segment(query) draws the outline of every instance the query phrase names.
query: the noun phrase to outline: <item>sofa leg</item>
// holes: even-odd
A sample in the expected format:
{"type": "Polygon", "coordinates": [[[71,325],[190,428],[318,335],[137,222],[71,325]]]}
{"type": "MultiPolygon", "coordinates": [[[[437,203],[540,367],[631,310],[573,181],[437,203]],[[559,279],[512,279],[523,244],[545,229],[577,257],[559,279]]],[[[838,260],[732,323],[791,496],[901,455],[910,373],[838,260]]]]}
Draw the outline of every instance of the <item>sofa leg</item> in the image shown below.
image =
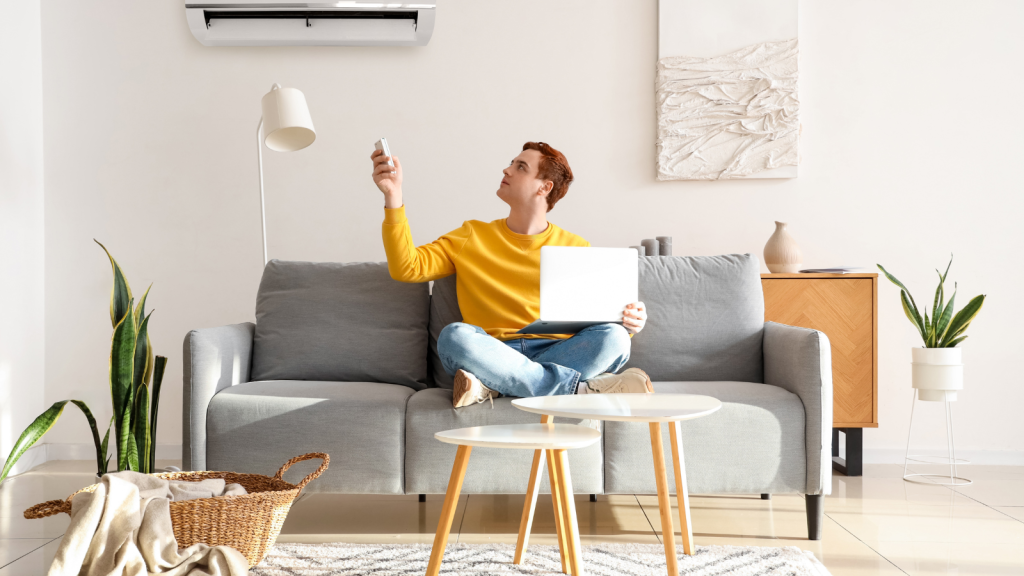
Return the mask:
{"type": "Polygon", "coordinates": [[[595,494],[590,494],[590,502],[597,502],[597,495],[595,494]]]}
{"type": "Polygon", "coordinates": [[[806,511],[809,540],[817,541],[821,539],[823,519],[824,518],[823,499],[823,495],[805,495],[806,505],[806,511]]]}
{"type": "Polygon", "coordinates": [[[424,494],[419,494],[418,497],[418,502],[423,503],[427,502],[426,501],[426,495],[424,494]]]}
{"type": "Polygon", "coordinates": [[[761,496],[760,494],[762,500],[771,500],[771,494],[762,493],[761,496]]]}

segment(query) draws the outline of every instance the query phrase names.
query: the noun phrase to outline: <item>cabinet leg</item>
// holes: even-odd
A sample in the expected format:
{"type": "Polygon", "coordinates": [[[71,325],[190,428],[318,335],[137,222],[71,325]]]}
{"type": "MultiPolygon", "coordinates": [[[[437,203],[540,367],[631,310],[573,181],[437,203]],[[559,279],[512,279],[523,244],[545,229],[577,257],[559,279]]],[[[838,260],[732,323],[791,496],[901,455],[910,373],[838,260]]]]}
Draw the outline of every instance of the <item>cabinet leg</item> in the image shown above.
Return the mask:
{"type": "Polygon", "coordinates": [[[849,477],[861,476],[863,465],[863,428],[833,428],[832,437],[832,458],[834,470],[849,477]],[[846,459],[839,457],[839,451],[840,431],[845,438],[846,459]]]}

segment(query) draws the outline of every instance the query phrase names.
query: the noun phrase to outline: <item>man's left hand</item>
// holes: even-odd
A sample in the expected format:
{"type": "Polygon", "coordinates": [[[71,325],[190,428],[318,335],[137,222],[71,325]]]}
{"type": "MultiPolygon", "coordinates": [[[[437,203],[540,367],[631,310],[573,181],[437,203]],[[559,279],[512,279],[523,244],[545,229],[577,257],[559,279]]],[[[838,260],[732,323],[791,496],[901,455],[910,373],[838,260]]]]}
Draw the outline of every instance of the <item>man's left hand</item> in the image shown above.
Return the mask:
{"type": "Polygon", "coordinates": [[[644,328],[647,318],[647,314],[645,306],[643,302],[637,302],[626,305],[623,315],[623,327],[632,334],[638,333],[644,328]]]}

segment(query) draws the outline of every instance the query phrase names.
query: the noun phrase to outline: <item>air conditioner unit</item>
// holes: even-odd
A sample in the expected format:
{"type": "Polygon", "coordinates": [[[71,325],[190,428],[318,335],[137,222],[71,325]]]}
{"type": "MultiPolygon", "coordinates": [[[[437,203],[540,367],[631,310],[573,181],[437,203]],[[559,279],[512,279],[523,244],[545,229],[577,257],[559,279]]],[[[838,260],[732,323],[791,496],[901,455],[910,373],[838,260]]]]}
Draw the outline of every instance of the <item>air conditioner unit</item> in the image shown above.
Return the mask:
{"type": "Polygon", "coordinates": [[[356,1],[346,1],[319,3],[293,2],[285,0],[217,0],[209,3],[186,3],[186,15],[191,33],[205,46],[307,46],[322,45],[345,46],[424,46],[430,41],[434,25],[436,1],[427,0],[416,3],[380,3],[356,1]]]}

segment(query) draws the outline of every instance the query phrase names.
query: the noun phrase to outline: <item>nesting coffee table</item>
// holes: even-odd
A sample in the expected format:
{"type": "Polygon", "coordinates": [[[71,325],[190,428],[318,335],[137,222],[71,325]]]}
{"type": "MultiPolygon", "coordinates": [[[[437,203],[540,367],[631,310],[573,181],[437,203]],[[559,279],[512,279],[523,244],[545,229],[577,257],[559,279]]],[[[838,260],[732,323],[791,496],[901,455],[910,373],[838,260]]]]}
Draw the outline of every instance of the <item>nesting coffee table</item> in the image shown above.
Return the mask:
{"type": "MultiPolygon", "coordinates": [[[[599,431],[583,426],[550,423],[553,418],[545,416],[541,424],[495,425],[456,429],[435,433],[435,439],[458,447],[427,569],[426,576],[437,576],[445,550],[451,526],[472,448],[477,447],[524,449],[536,450],[529,482],[532,497],[527,500],[531,523],[533,506],[536,501],[540,476],[538,458],[546,452],[548,456],[553,503],[563,573],[582,576],[581,554],[576,519],[576,514],[566,450],[588,446],[598,442],[601,436],[599,431]]],[[[514,563],[521,563],[521,553],[518,547],[514,563]]],[[[528,537],[529,526],[524,517],[524,525],[528,537]]],[[[523,539],[522,525],[519,540],[523,539]]]]}
{"type": "MultiPolygon", "coordinates": [[[[690,520],[683,451],[679,422],[709,415],[720,409],[723,403],[710,396],[682,394],[657,394],[596,394],[551,396],[517,399],[512,402],[513,406],[528,412],[542,414],[542,422],[551,422],[554,416],[608,421],[647,422],[649,426],[668,575],[675,576],[679,574],[661,428],[661,422],[669,423],[684,555],[692,555],[694,550],[690,520]]],[[[543,450],[536,450],[516,551],[515,562],[520,562],[525,549],[536,500],[538,484],[535,479],[542,464],[543,450]]]]}

